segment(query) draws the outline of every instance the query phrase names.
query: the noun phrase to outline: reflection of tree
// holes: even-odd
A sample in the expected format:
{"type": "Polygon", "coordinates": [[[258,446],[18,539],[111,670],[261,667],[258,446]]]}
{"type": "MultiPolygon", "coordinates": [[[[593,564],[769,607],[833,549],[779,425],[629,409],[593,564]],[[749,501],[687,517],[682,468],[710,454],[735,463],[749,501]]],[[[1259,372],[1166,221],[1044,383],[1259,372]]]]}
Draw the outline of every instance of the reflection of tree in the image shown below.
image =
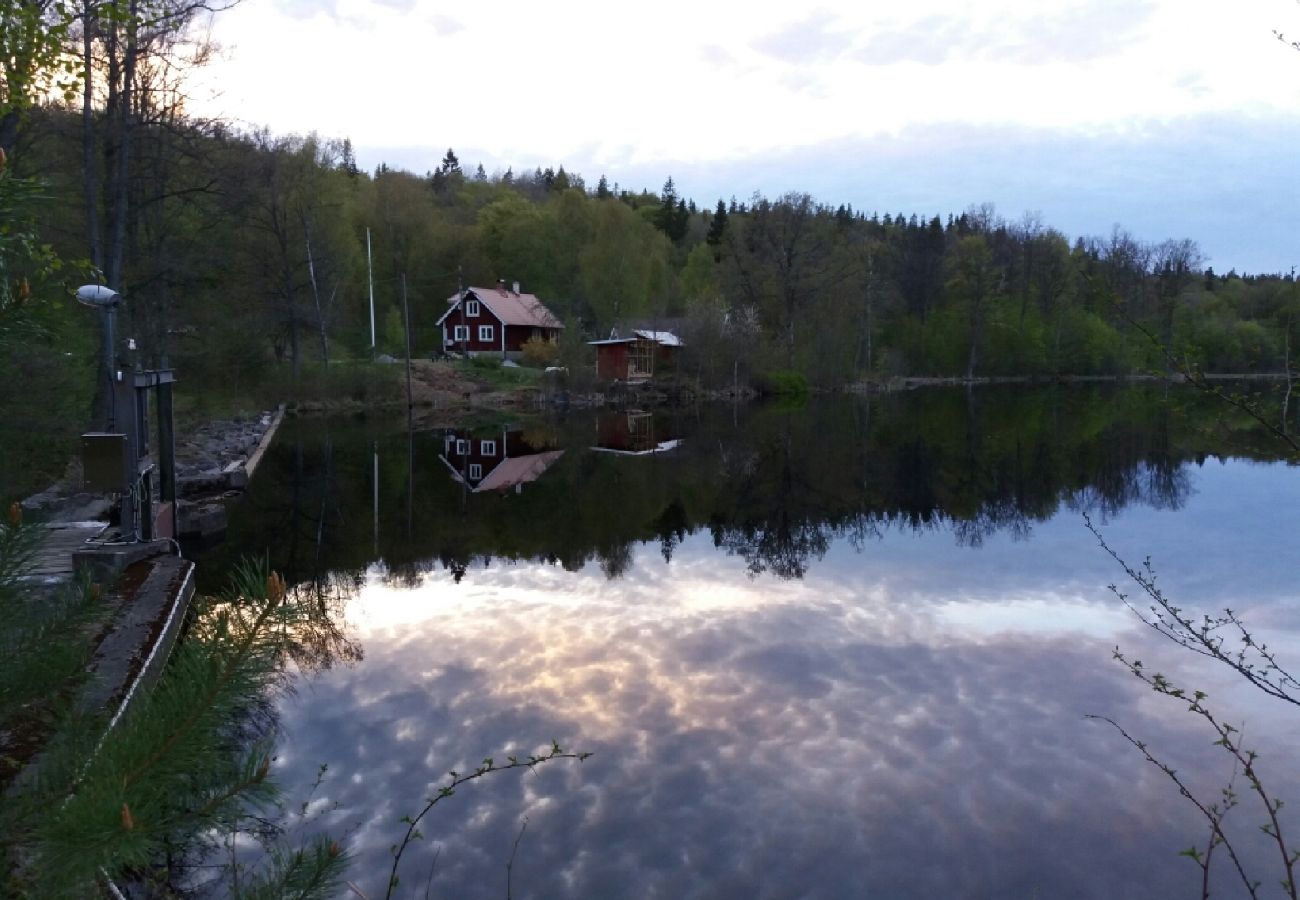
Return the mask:
{"type": "Polygon", "coordinates": [[[345,620],[346,604],[364,584],[364,575],[336,571],[292,588],[291,597],[303,611],[286,634],[286,652],[296,665],[307,671],[320,671],[332,668],[335,663],[352,664],[365,658],[363,648],[358,642],[348,636],[341,624],[345,620]]]}
{"type": "Polygon", "coordinates": [[[730,554],[743,556],[747,562],[748,571],[754,576],[768,571],[782,579],[798,579],[803,577],[811,560],[821,558],[827,550],[832,530],[823,524],[805,521],[794,521],[787,513],[781,512],[774,520],[757,527],[749,527],[732,530],[722,537],[721,544],[730,554]]]}
{"type": "Polygon", "coordinates": [[[626,542],[607,545],[598,549],[597,556],[601,570],[607,579],[613,580],[622,577],[630,567],[632,562],[631,544],[626,542]]]}
{"type": "Polygon", "coordinates": [[[690,529],[690,522],[685,508],[680,499],[675,498],[663,511],[655,522],[654,529],[660,540],[661,552],[666,563],[670,563],[674,550],[685,539],[690,529]]]}
{"type": "MultiPolygon", "coordinates": [[[[744,559],[751,571],[799,578],[839,536],[861,549],[884,529],[946,529],[963,545],[977,546],[995,533],[1028,540],[1035,524],[1066,508],[1091,510],[1104,518],[1133,503],[1177,509],[1191,490],[1186,463],[1225,449],[1223,433],[1209,435],[1196,425],[1206,410],[1165,401],[1158,390],[1085,388],[937,390],[859,400],[815,401],[795,411],[745,407],[672,423],[684,439],[673,452],[635,459],[588,451],[594,422],[582,415],[526,427],[529,438],[567,452],[521,492],[467,494],[440,459],[441,432],[409,433],[401,422],[292,421],[262,465],[255,488],[233,516],[228,553],[269,553],[271,564],[297,583],[328,583],[330,571],[360,573],[377,564],[393,586],[416,586],[430,571],[444,570],[456,581],[472,577],[481,561],[543,561],[574,572],[595,561],[609,578],[626,573],[640,544],[651,543],[671,562],[690,533],[707,527],[717,545],[744,559]],[[378,495],[378,529],[369,512],[378,495]]],[[[1259,455],[1249,432],[1232,432],[1238,455],[1259,455]]]]}

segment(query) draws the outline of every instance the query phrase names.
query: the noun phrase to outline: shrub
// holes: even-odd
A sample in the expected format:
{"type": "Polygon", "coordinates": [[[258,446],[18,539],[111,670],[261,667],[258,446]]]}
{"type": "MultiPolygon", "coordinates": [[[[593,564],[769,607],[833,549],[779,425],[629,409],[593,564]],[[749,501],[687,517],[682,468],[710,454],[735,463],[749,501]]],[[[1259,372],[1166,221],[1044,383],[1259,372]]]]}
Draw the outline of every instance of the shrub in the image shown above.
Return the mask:
{"type": "Polygon", "coordinates": [[[804,375],[800,372],[788,370],[779,370],[766,373],[758,378],[757,388],[760,395],[787,398],[799,398],[807,396],[810,392],[810,386],[804,375]]]}
{"type": "Polygon", "coordinates": [[[554,363],[559,354],[559,348],[557,342],[549,341],[539,337],[532,337],[523,344],[521,353],[524,364],[538,368],[544,368],[554,363]]]}

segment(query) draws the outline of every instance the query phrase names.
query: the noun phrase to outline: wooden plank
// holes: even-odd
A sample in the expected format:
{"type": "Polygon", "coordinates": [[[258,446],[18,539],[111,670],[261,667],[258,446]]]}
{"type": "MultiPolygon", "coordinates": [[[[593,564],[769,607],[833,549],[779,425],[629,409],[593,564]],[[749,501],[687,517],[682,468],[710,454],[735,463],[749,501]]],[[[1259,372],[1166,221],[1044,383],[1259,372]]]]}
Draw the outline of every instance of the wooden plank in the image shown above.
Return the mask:
{"type": "Polygon", "coordinates": [[[71,522],[47,524],[47,532],[31,561],[22,580],[38,580],[44,582],[72,579],[74,572],[72,552],[85,548],[88,541],[101,535],[107,527],[103,522],[71,522]]]}

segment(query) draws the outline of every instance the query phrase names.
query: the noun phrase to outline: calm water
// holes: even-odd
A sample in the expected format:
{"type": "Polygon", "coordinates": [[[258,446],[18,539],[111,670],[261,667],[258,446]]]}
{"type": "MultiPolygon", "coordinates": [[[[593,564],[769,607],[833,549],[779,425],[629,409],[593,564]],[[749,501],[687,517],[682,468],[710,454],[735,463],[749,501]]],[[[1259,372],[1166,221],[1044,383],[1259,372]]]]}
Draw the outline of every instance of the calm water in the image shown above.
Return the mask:
{"type": "MultiPolygon", "coordinates": [[[[1147,633],[1105,588],[1123,576],[1082,524],[1088,510],[1115,547],[1135,562],[1150,554],[1167,591],[1189,607],[1238,610],[1291,659],[1300,659],[1294,543],[1300,524],[1300,471],[1272,460],[1269,441],[1192,394],[1084,389],[929,391],[882,399],[820,402],[799,410],[710,408],[649,416],[581,413],[539,422],[501,420],[454,432],[383,420],[288,420],[240,508],[226,544],[207,554],[209,574],[240,552],[264,552],[304,590],[317,590],[330,624],[303,638],[294,693],[279,708],[284,735],[276,768],[293,807],[309,798],[307,821],[286,819],[296,836],[325,827],[356,854],[352,877],[371,899],[383,896],[392,845],[446,772],[559,743],[596,754],[584,764],[552,763],[532,775],[496,774],[440,805],[403,861],[402,897],[503,898],[512,847],[514,897],[1138,898],[1199,896],[1199,871],[1177,851],[1204,840],[1206,830],[1176,789],[1090,712],[1115,717],[1148,742],[1209,797],[1229,771],[1191,715],[1148,691],[1109,658],[1116,644],[1215,698],[1263,752],[1282,798],[1293,800],[1300,716],[1250,693],[1147,633]],[[329,770],[313,793],[309,784],[321,763],[329,770]]],[[[1255,806],[1232,814],[1246,835],[1263,819],[1255,806]]],[[[1265,848],[1245,837],[1245,851],[1267,879],[1265,848]]]]}

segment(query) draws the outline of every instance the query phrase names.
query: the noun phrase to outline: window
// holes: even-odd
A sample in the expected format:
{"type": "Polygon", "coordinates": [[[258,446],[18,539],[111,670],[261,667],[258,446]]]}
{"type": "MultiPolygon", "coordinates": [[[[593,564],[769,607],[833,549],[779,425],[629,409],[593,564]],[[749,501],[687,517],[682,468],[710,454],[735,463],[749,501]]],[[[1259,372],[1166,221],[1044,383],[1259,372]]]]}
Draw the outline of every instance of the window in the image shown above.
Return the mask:
{"type": "Polygon", "coordinates": [[[490,342],[493,340],[494,330],[493,326],[489,325],[480,325],[478,329],[478,338],[480,342],[490,342]]]}
{"type": "Polygon", "coordinates": [[[471,464],[468,468],[468,477],[472,480],[478,480],[482,478],[482,466],[479,464],[471,464]]]}
{"type": "Polygon", "coordinates": [[[459,439],[456,442],[456,454],[459,455],[464,456],[469,454],[469,440],[459,439]]]}
{"type": "Polygon", "coordinates": [[[469,327],[466,325],[456,325],[454,328],[453,340],[459,342],[468,341],[469,337],[469,327]]]}
{"type": "Polygon", "coordinates": [[[475,300],[470,300],[465,302],[465,315],[469,317],[478,317],[480,314],[480,308],[479,301],[475,300]]]}
{"type": "Polygon", "coordinates": [[[495,440],[480,440],[480,455],[485,456],[496,456],[496,447],[495,440]]]}

